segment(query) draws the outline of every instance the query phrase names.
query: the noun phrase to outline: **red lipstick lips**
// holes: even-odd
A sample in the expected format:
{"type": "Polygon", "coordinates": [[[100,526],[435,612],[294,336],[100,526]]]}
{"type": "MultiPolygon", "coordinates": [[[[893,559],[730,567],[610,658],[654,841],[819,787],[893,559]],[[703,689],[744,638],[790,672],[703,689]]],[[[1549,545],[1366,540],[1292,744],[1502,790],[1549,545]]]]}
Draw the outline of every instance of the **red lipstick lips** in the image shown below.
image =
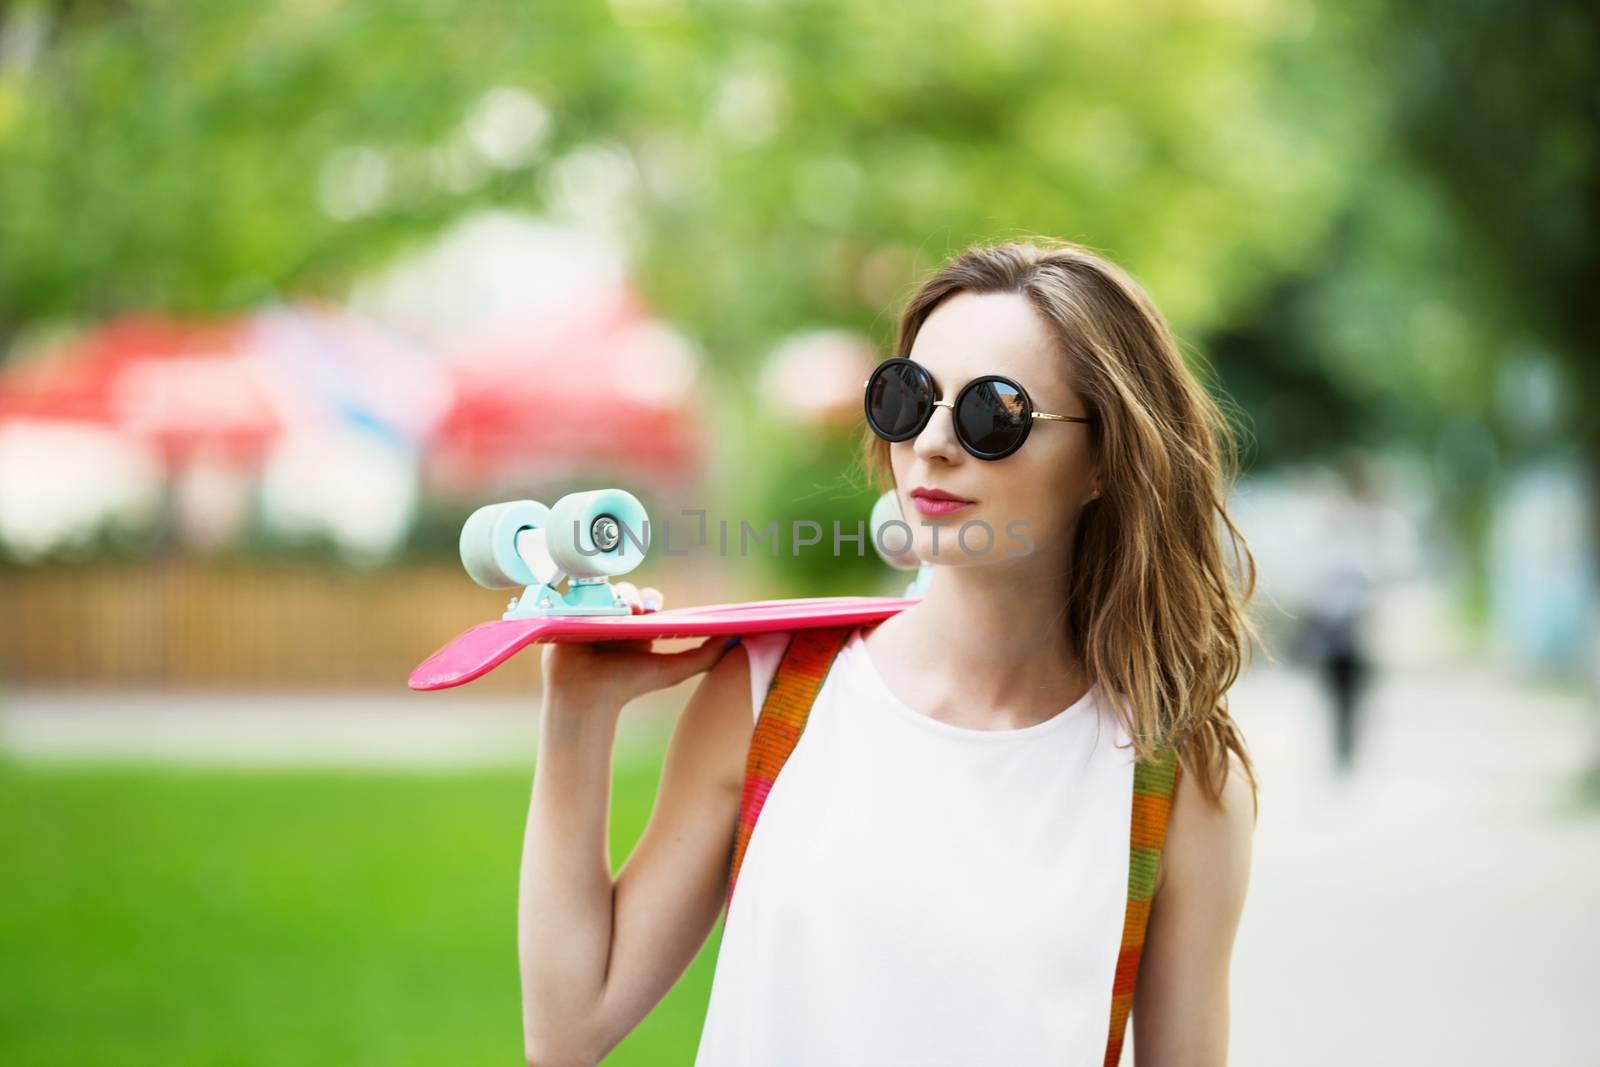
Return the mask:
{"type": "Polygon", "coordinates": [[[920,514],[931,516],[939,516],[951,514],[972,505],[973,501],[942,490],[919,485],[908,493],[920,514]]]}

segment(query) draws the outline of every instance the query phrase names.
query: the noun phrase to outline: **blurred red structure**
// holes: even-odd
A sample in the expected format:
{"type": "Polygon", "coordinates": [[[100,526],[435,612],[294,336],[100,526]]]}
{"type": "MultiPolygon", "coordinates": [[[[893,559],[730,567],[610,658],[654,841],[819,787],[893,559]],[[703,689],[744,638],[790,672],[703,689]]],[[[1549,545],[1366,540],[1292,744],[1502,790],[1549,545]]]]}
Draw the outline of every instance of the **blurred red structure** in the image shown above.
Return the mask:
{"type": "Polygon", "coordinates": [[[383,391],[385,372],[367,353],[358,359],[339,354],[356,344],[354,332],[327,323],[338,311],[308,307],[232,319],[187,320],[141,315],[120,318],[47,352],[0,369],[0,421],[45,420],[108,428],[154,447],[171,468],[199,449],[256,466],[279,438],[335,409],[351,421],[390,430],[398,441],[417,446],[433,487],[450,492],[527,476],[545,476],[589,468],[636,470],[650,477],[683,478],[695,472],[704,452],[693,392],[694,358],[685,341],[649,318],[632,294],[623,294],[605,314],[543,333],[525,326],[441,355],[435,365],[446,401],[434,394],[426,412],[396,412],[392,389],[383,391]]]}
{"type": "Polygon", "coordinates": [[[655,479],[680,480],[699,470],[706,445],[699,432],[694,384],[696,360],[685,340],[649,318],[631,293],[623,291],[594,315],[542,333],[522,329],[478,340],[452,355],[456,400],[430,437],[426,449],[428,466],[440,484],[501,484],[558,477],[576,468],[633,471],[655,479]]]}
{"type": "Polygon", "coordinates": [[[165,498],[185,543],[213,547],[238,537],[253,519],[292,538],[326,531],[342,543],[356,537],[363,551],[393,550],[415,519],[419,494],[465,499],[534,491],[584,478],[683,485],[700,471],[704,452],[697,398],[697,354],[688,340],[650,316],[625,285],[586,285],[583,297],[539,313],[517,307],[495,324],[468,321],[468,329],[425,346],[390,325],[337,306],[309,303],[269,307],[238,318],[194,320],[134,314],[92,329],[68,342],[0,367],[0,480],[16,490],[0,502],[0,543],[34,558],[115,520],[115,492],[130,478],[105,466],[126,441],[128,455],[146,456],[137,476],[146,493],[176,486],[165,498]]]}
{"type": "Polygon", "coordinates": [[[22,419],[77,423],[111,429],[155,448],[170,465],[203,446],[245,462],[257,462],[285,427],[262,366],[248,357],[244,344],[250,325],[247,319],[193,321],[151,316],[128,316],[88,332],[48,353],[7,366],[0,374],[0,422],[22,419]]]}

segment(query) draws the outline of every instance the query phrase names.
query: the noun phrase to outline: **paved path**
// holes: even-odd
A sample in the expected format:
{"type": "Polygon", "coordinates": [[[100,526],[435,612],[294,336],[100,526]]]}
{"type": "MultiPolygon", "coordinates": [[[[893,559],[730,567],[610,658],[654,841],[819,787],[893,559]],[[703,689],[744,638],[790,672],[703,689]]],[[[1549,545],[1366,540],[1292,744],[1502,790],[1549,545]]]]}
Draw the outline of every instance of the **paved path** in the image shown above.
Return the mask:
{"type": "Polygon", "coordinates": [[[1371,726],[1355,775],[1343,781],[1330,774],[1328,721],[1309,679],[1284,673],[1255,673],[1235,690],[1236,712],[1258,758],[1264,782],[1250,893],[1234,960],[1232,1063],[1246,1067],[1404,1064],[1594,1066],[1600,1059],[1591,1019],[1600,999],[1600,811],[1575,805],[1573,788],[1593,748],[1593,726],[1587,708],[1570,694],[1540,693],[1509,685],[1484,672],[1456,671],[1385,678],[1373,695],[1371,726]]]}
{"type": "MultiPolygon", "coordinates": [[[[33,689],[0,693],[0,751],[45,761],[116,760],[249,767],[296,766],[431,768],[498,766],[533,768],[538,728],[537,693],[526,698],[480,697],[459,690],[432,693],[390,692],[124,691],[33,689]]],[[[692,682],[643,699],[626,709],[618,736],[618,759],[654,757],[675,716],[692,691],[692,682]]]]}

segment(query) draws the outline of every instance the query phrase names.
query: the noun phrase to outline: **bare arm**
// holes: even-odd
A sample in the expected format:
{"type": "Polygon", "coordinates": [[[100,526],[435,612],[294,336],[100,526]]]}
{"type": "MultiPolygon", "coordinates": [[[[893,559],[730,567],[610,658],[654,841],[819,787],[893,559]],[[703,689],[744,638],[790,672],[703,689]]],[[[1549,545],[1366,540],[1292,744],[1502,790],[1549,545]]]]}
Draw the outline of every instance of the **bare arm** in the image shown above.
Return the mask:
{"type": "Polygon", "coordinates": [[[1250,869],[1254,818],[1250,786],[1235,757],[1218,805],[1205,795],[1191,773],[1180,776],[1141,960],[1133,1007],[1134,1061],[1137,1067],[1223,1067],[1227,1059],[1229,1016],[1229,971],[1233,946],[1246,895],[1250,869]]]}
{"type": "Polygon", "coordinates": [[[644,834],[613,884],[607,850],[612,755],[619,705],[613,700],[581,706],[548,687],[524,846],[519,899],[519,942],[526,1056],[537,1067],[597,1063],[658,1003],[704,943],[721,910],[737,816],[744,760],[753,728],[747,658],[737,646],[701,682],[680,717],[668,750],[654,810],[644,834]]]}

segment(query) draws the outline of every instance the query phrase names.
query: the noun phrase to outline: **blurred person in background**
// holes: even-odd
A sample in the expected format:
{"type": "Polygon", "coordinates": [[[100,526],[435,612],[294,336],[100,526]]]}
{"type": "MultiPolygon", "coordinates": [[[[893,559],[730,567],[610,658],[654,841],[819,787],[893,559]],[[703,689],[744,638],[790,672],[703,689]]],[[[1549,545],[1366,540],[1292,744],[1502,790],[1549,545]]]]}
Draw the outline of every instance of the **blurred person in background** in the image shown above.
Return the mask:
{"type": "Polygon", "coordinates": [[[1373,478],[1366,459],[1352,453],[1339,466],[1340,486],[1325,504],[1319,525],[1320,535],[1309,551],[1310,582],[1297,644],[1302,661],[1310,664],[1323,688],[1331,719],[1332,761],[1337,774],[1350,774],[1355,764],[1361,714],[1374,670],[1367,637],[1380,561],[1385,557],[1384,528],[1375,500],[1373,478]]]}
{"type": "MultiPolygon", "coordinates": [[[[887,620],[843,635],[735,880],[730,872],[753,738],[768,721],[763,699],[788,652],[790,633],[749,634],[728,654],[720,638],[675,655],[651,653],[648,643],[545,646],[541,734],[522,857],[519,936],[526,1055],[531,1064],[595,1064],[644,1018],[689,965],[728,904],[697,1065],[884,1063],[1116,1064],[1131,1012],[1139,1066],[1221,1067],[1227,1060],[1230,961],[1249,876],[1256,773],[1226,699],[1254,629],[1244,613],[1256,576],[1241,591],[1224,558],[1219,514],[1243,560],[1250,554],[1224,508],[1234,455],[1230,429],[1145,291],[1121,269],[1080,246],[1045,240],[967,249],[924,282],[902,315],[896,352],[866,382],[867,463],[912,520],[915,556],[934,566],[925,597],[887,620]],[[614,880],[607,849],[613,742],[620,710],[633,698],[705,673],[675,728],[648,828],[614,880]],[[1019,521],[1032,551],[975,551],[957,544],[956,524],[984,523],[1007,537],[1019,521]]],[[[659,593],[625,587],[625,595],[659,606],[659,593]]]]}

